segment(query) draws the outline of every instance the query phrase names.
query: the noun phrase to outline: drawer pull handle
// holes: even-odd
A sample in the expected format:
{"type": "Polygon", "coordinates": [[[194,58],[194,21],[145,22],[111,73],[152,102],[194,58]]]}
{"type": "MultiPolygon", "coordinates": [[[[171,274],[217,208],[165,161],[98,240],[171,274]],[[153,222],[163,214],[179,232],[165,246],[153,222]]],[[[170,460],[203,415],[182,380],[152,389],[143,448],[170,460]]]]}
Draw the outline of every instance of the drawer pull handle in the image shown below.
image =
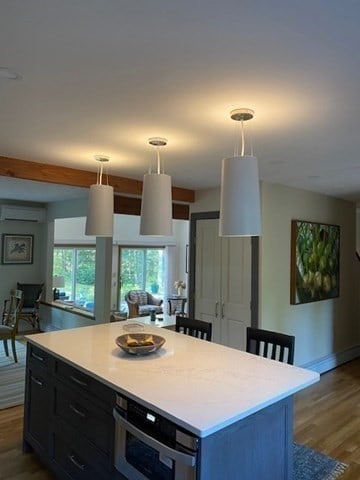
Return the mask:
{"type": "Polygon", "coordinates": [[[70,377],[71,380],[79,385],[86,387],[89,385],[85,382],[79,379],[72,375],[70,377]]]}
{"type": "Polygon", "coordinates": [[[87,415],[86,414],[77,408],[72,404],[70,402],[69,407],[74,413],[83,418],[87,415]]]}
{"type": "Polygon", "coordinates": [[[69,454],[68,457],[73,464],[79,469],[83,471],[85,470],[86,466],[85,464],[81,464],[76,458],[75,455],[69,454]]]}
{"type": "Polygon", "coordinates": [[[36,384],[42,387],[44,384],[44,383],[35,377],[33,376],[31,376],[31,380],[36,384]]]}
{"type": "Polygon", "coordinates": [[[33,353],[32,351],[31,356],[37,360],[42,361],[40,362],[44,362],[45,359],[43,359],[45,358],[39,355],[34,352],[33,353]]]}

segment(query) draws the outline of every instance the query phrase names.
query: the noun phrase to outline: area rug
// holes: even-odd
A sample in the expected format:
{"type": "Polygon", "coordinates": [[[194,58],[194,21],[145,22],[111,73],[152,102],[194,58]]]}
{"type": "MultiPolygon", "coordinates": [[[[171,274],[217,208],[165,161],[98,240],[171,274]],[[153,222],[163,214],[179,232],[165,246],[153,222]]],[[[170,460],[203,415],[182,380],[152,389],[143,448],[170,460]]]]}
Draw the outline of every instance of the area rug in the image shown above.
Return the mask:
{"type": "Polygon", "coordinates": [[[339,478],[344,472],[347,467],[347,465],[319,452],[302,445],[294,443],[294,480],[334,480],[339,478]]]}
{"type": "Polygon", "coordinates": [[[0,410],[10,407],[23,404],[24,402],[25,376],[26,354],[26,343],[23,341],[16,341],[16,350],[19,362],[15,363],[12,354],[10,342],[8,340],[9,352],[8,358],[5,354],[2,341],[0,341],[0,410]]]}

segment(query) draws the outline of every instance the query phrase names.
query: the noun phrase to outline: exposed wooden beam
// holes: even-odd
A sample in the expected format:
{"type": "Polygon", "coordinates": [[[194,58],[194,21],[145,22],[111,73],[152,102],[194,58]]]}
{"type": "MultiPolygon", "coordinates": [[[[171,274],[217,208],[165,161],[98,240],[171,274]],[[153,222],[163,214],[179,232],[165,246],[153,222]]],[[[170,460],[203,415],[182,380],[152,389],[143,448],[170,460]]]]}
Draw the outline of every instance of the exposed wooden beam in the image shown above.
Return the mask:
{"type": "MultiPolygon", "coordinates": [[[[114,200],[114,213],[132,215],[140,215],[141,209],[141,198],[128,197],[120,195],[115,195],[114,200]]],[[[173,203],[172,206],[172,215],[173,219],[184,220],[189,220],[190,216],[190,212],[189,205],[173,203]]]]}
{"type": "MultiPolygon", "coordinates": [[[[96,182],[96,173],[88,171],[60,166],[0,156],[0,176],[57,184],[78,187],[88,187],[96,182]]],[[[124,177],[109,175],[109,184],[113,186],[116,193],[141,196],[142,192],[142,181],[137,180],[124,177]]],[[[173,187],[172,192],[173,201],[178,202],[193,203],[195,200],[195,192],[188,189],[173,187]]]]}

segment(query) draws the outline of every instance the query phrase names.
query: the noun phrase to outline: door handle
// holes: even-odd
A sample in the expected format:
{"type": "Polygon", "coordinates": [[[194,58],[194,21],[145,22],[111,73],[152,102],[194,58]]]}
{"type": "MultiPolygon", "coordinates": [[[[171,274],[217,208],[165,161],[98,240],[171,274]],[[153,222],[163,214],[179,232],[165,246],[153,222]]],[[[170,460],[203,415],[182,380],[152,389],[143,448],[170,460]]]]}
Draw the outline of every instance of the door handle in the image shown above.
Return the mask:
{"type": "Polygon", "coordinates": [[[44,362],[45,359],[43,359],[45,358],[39,355],[34,352],[33,353],[32,351],[31,356],[37,360],[42,361],[40,362],[44,362]]]}
{"type": "Polygon", "coordinates": [[[83,418],[87,417],[86,416],[86,414],[71,403],[70,402],[69,407],[76,415],[77,415],[83,418]]]}
{"type": "Polygon", "coordinates": [[[36,384],[39,386],[42,386],[40,387],[44,386],[44,383],[40,380],[33,376],[31,376],[31,380],[36,384]]]}
{"type": "Polygon", "coordinates": [[[85,464],[80,463],[80,461],[76,459],[75,455],[73,454],[69,454],[68,457],[71,462],[79,469],[83,471],[85,470],[86,466],[85,464]]]}
{"type": "Polygon", "coordinates": [[[219,317],[218,316],[218,310],[219,302],[216,302],[215,305],[215,318],[219,317]]]}
{"type": "Polygon", "coordinates": [[[222,303],[221,306],[221,318],[223,319],[225,315],[225,303],[222,303]]]}
{"type": "Polygon", "coordinates": [[[83,381],[72,375],[70,375],[70,379],[75,383],[81,386],[86,387],[88,386],[87,382],[83,381]]]}

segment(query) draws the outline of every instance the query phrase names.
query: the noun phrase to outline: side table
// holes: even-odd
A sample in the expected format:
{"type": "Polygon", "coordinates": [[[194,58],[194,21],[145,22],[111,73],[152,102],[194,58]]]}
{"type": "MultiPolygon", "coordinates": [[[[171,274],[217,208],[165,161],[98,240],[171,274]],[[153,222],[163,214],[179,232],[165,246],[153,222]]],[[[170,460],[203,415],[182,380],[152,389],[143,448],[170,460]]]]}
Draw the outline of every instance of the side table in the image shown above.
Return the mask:
{"type": "Polygon", "coordinates": [[[171,315],[179,314],[180,315],[185,315],[185,305],[187,301],[187,297],[178,295],[170,295],[167,297],[168,305],[168,314],[171,315]]]}

